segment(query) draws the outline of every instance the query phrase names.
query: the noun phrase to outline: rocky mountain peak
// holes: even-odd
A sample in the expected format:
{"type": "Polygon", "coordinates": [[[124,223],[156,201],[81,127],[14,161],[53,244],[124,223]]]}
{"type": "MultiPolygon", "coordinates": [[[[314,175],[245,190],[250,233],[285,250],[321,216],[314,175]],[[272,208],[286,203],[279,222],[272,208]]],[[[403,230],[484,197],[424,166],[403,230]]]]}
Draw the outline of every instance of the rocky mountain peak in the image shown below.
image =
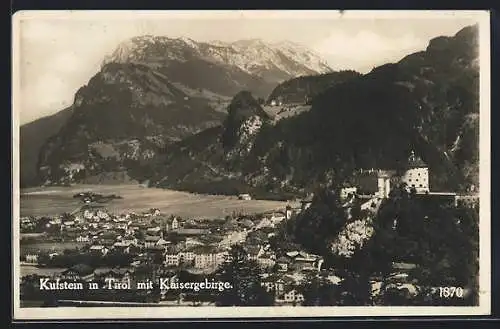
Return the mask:
{"type": "MultiPolygon", "coordinates": [[[[224,123],[224,132],[222,138],[223,147],[228,152],[233,150],[236,146],[246,144],[245,148],[249,151],[248,143],[251,136],[254,136],[262,126],[264,122],[270,119],[268,115],[249,91],[243,91],[234,96],[228,108],[228,115],[224,123]]],[[[236,147],[240,149],[242,147],[236,147]]]]}
{"type": "Polygon", "coordinates": [[[264,118],[268,118],[267,113],[263,110],[261,106],[249,91],[242,91],[234,96],[228,108],[228,115],[233,118],[237,121],[241,121],[246,119],[252,116],[258,116],[264,118]]]}
{"type": "Polygon", "coordinates": [[[184,62],[195,59],[201,59],[214,63],[227,65],[235,67],[247,73],[268,78],[268,71],[274,71],[275,81],[280,81],[298,76],[329,72],[332,70],[321,57],[306,47],[287,41],[271,43],[258,39],[239,40],[232,42],[224,42],[218,41],[202,42],[186,37],[180,37],[174,38],[162,36],[143,35],[134,37],[120,43],[113,53],[105,58],[104,63],[114,62],[119,63],[139,62],[144,64],[168,66],[175,62],[184,62]]]}

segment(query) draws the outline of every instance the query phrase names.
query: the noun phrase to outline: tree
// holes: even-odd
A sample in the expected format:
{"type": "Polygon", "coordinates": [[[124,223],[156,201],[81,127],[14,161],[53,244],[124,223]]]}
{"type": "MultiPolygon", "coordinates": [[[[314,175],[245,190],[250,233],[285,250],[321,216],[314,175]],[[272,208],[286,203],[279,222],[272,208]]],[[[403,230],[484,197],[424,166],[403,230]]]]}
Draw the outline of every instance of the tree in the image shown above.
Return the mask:
{"type": "Polygon", "coordinates": [[[296,243],[295,234],[295,225],[296,221],[293,219],[285,220],[279,223],[276,231],[276,235],[275,235],[268,239],[272,249],[279,253],[283,253],[290,250],[298,249],[300,246],[296,243]]]}
{"type": "Polygon", "coordinates": [[[382,301],[383,305],[410,305],[413,303],[412,300],[409,290],[407,288],[403,288],[399,289],[395,287],[389,287],[383,292],[382,297],[382,301]]]}
{"type": "Polygon", "coordinates": [[[374,223],[375,234],[363,252],[362,256],[356,263],[363,264],[372,274],[381,275],[383,291],[392,270],[392,262],[414,263],[417,267],[407,273],[420,292],[418,296],[410,296],[402,291],[390,290],[379,301],[384,305],[477,305],[478,288],[477,281],[478,267],[479,215],[476,209],[461,207],[454,207],[426,198],[420,198],[407,191],[402,187],[392,191],[389,199],[382,205],[374,223]],[[444,285],[468,288],[472,293],[463,299],[447,300],[437,298],[435,293],[430,293],[430,288],[444,285]]]}
{"type": "Polygon", "coordinates": [[[347,272],[343,279],[336,290],[336,295],[337,305],[350,306],[367,306],[372,304],[371,288],[371,284],[369,278],[366,273],[361,273],[347,272]]]}
{"type": "Polygon", "coordinates": [[[342,205],[339,194],[335,188],[319,188],[315,194],[310,207],[297,216],[295,226],[295,232],[296,242],[302,245],[311,252],[325,256],[331,253],[328,242],[338,234],[347,221],[347,214],[342,205]]]}
{"type": "MultiPolygon", "coordinates": [[[[191,301],[193,306],[197,305],[200,303],[215,303],[217,296],[217,290],[207,289],[200,289],[197,291],[195,290],[185,289],[181,292],[183,295],[183,301],[191,301]]],[[[189,273],[186,275],[187,271],[183,276],[192,277],[188,281],[195,282],[200,282],[205,279],[198,275],[194,275],[189,273]]],[[[210,277],[205,278],[210,282],[212,278],[210,277]]]]}
{"type": "Polygon", "coordinates": [[[36,274],[30,274],[32,275],[23,276],[21,279],[20,288],[20,292],[21,298],[26,299],[34,299],[38,297],[39,299],[40,295],[40,291],[39,287],[38,287],[41,276],[40,276],[36,274]]]}
{"type": "Polygon", "coordinates": [[[36,221],[35,228],[35,232],[39,233],[44,232],[47,230],[47,226],[51,220],[51,218],[49,217],[42,217],[36,221]]]}
{"type": "Polygon", "coordinates": [[[314,275],[308,275],[302,282],[299,289],[304,296],[303,306],[331,306],[336,305],[336,297],[335,292],[336,286],[324,277],[319,277],[313,274],[314,275]]]}
{"type": "Polygon", "coordinates": [[[185,240],[183,237],[176,232],[168,232],[165,237],[165,240],[169,241],[173,244],[176,244],[185,240]]]}
{"type": "Polygon", "coordinates": [[[273,298],[265,289],[261,284],[260,275],[260,270],[256,262],[248,259],[247,253],[241,245],[233,245],[229,253],[229,262],[222,264],[216,273],[216,278],[222,282],[231,282],[232,288],[224,290],[221,294],[217,296],[216,305],[221,306],[269,306],[273,305],[273,298]]]}
{"type": "Polygon", "coordinates": [[[145,237],[145,235],[143,231],[142,230],[138,230],[134,233],[134,237],[138,239],[139,240],[143,240],[145,237]]]}
{"type": "Polygon", "coordinates": [[[120,267],[129,266],[133,259],[133,256],[119,251],[112,250],[112,251],[107,254],[107,255],[103,257],[103,263],[104,263],[109,266],[113,267],[117,266],[120,267]]]}

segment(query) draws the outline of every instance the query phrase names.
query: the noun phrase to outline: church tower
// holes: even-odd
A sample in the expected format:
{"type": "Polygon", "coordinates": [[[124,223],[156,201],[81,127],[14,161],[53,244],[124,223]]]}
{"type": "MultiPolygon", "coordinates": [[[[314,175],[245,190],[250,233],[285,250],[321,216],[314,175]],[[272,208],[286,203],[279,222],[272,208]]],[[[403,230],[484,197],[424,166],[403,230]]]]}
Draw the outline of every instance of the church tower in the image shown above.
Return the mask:
{"type": "Polygon", "coordinates": [[[420,157],[416,156],[414,151],[412,150],[409,158],[405,174],[403,176],[402,181],[406,184],[409,189],[414,188],[416,189],[417,193],[422,193],[429,192],[429,173],[428,166],[424,163],[420,157]]]}

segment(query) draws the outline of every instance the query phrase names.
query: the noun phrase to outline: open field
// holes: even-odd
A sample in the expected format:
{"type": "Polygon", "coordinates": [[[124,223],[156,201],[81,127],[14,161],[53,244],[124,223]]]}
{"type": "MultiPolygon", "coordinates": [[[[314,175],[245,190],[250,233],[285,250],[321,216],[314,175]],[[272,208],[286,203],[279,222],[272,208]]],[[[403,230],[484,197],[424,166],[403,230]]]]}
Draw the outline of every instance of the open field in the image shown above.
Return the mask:
{"type": "Polygon", "coordinates": [[[79,242],[45,242],[25,243],[21,242],[20,245],[21,250],[21,254],[24,254],[30,251],[56,252],[60,252],[66,249],[76,249],[84,247],[87,243],[79,242]]]}
{"type": "Polygon", "coordinates": [[[20,277],[36,274],[42,276],[50,277],[57,274],[61,273],[67,269],[65,268],[40,268],[36,266],[32,265],[21,265],[20,268],[20,277]]]}
{"type": "MultiPolygon", "coordinates": [[[[20,272],[20,277],[36,274],[42,276],[50,277],[61,273],[68,268],[53,268],[39,267],[35,265],[22,264],[19,266],[20,272]]],[[[101,267],[95,269],[95,274],[100,275],[109,271],[113,268],[110,267],[101,267]]]]}
{"type": "Polygon", "coordinates": [[[83,204],[77,199],[73,199],[71,194],[65,195],[62,191],[61,194],[52,193],[42,194],[25,195],[21,194],[20,199],[20,212],[21,216],[31,216],[54,215],[66,212],[71,212],[83,204]]]}
{"type": "Polygon", "coordinates": [[[101,194],[116,194],[122,197],[101,205],[110,211],[116,213],[139,212],[154,208],[158,208],[163,213],[195,218],[219,218],[234,212],[253,213],[275,210],[283,210],[287,204],[295,206],[295,204],[288,202],[260,200],[238,200],[237,197],[208,195],[204,195],[163,189],[143,187],[139,185],[77,185],[69,187],[40,187],[21,190],[20,201],[20,210],[21,216],[32,216],[55,215],[65,212],[70,212],[84,204],[72,196],[77,193],[90,191],[101,194]]]}

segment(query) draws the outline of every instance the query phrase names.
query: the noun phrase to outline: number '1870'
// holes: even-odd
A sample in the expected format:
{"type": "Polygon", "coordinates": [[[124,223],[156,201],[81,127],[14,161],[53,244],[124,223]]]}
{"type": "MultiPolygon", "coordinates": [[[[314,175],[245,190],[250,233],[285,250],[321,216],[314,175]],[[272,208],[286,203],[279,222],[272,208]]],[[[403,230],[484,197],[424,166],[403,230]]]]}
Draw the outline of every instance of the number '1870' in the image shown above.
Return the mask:
{"type": "Polygon", "coordinates": [[[439,287],[439,296],[443,298],[453,298],[455,297],[462,298],[464,294],[464,291],[462,287],[439,287]]]}

